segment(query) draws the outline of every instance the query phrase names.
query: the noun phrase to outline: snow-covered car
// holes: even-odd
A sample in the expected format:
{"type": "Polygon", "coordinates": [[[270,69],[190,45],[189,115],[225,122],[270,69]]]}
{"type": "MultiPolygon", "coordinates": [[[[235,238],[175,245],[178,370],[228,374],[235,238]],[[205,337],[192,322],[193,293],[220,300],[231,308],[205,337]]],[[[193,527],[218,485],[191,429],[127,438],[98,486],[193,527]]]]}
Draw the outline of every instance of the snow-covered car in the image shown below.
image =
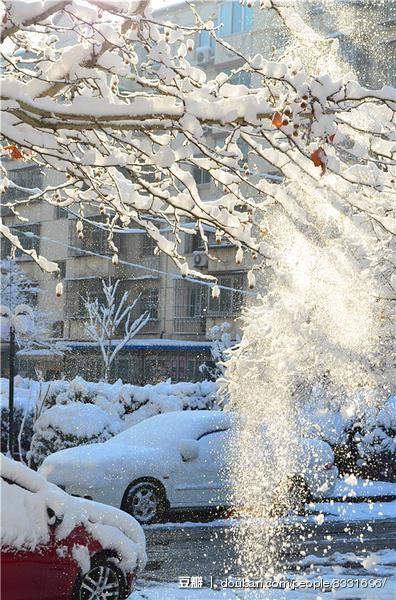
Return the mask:
{"type": "Polygon", "coordinates": [[[86,500],[72,497],[27,467],[1,455],[1,493],[2,515],[1,540],[1,597],[5,600],[85,600],[91,598],[105,598],[109,600],[124,600],[131,593],[137,573],[146,563],[145,538],[142,528],[132,517],[117,509],[86,500]]]}
{"type": "MultiPolygon", "coordinates": [[[[170,510],[179,510],[230,506],[230,482],[226,475],[229,462],[229,449],[235,438],[237,423],[232,413],[202,410],[171,412],[154,416],[131,427],[105,442],[61,450],[47,457],[39,470],[50,481],[66,489],[70,494],[87,497],[120,508],[134,516],[143,525],[159,520],[170,510]]],[[[338,471],[334,464],[334,455],[328,443],[315,440],[301,440],[295,473],[284,473],[284,477],[295,484],[302,503],[312,497],[320,497],[331,490],[338,476],[338,471]]]]}

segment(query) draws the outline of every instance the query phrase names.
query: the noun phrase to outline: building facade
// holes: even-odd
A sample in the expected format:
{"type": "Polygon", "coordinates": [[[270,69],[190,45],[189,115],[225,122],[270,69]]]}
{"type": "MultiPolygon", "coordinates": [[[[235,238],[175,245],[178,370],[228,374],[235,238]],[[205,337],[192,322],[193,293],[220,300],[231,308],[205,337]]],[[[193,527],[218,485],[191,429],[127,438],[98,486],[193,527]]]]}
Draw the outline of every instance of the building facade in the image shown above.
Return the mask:
{"type": "MultiPolygon", "coordinates": [[[[134,316],[149,310],[150,319],[134,341],[121,353],[114,368],[113,377],[134,383],[146,383],[170,377],[175,380],[201,378],[199,365],[210,358],[208,339],[213,326],[228,320],[234,338],[239,332],[239,318],[242,308],[251,296],[247,286],[248,261],[238,266],[235,261],[235,248],[223,240],[219,245],[209,232],[210,257],[205,254],[193,229],[182,240],[182,249],[191,267],[216,277],[221,288],[220,298],[212,299],[211,288],[205,282],[182,277],[168,256],[156,254],[154,242],[138,227],[132,226],[116,233],[114,241],[119,250],[119,263],[113,264],[102,216],[93,212],[85,215],[84,236],[81,240],[76,229],[77,216],[75,212],[41,202],[32,202],[19,208],[20,221],[7,207],[2,209],[3,221],[21,235],[22,244],[58,262],[64,286],[64,296],[57,298],[54,290],[59,280],[44,273],[24,254],[17,250],[15,259],[44,292],[39,297],[40,308],[47,311],[53,324],[52,336],[67,340],[71,349],[63,358],[26,356],[20,362],[22,372],[31,374],[37,360],[45,376],[72,375],[83,370],[86,377],[94,379],[100,376],[100,358],[98,349],[89,341],[84,328],[87,318],[85,299],[103,298],[102,279],[120,280],[119,294],[129,291],[131,301],[139,296],[134,316]]],[[[384,3],[372,0],[333,1],[335,2],[306,1],[299,8],[304,18],[330,38],[338,37],[341,56],[368,86],[377,87],[383,84],[395,85],[396,3],[392,0],[384,3]],[[356,22],[359,15],[359,28],[350,26],[352,21],[356,22]],[[367,17],[362,20],[362,10],[367,17]]],[[[260,52],[267,58],[281,56],[287,46],[288,35],[274,11],[260,11],[258,2],[251,7],[237,2],[217,2],[208,0],[197,5],[201,17],[222,25],[219,31],[220,36],[246,56],[260,52]]],[[[222,71],[231,74],[243,61],[220,45],[216,45],[206,31],[197,34],[190,60],[213,78],[222,71]]],[[[44,173],[34,164],[6,161],[10,178],[20,187],[44,187],[58,181],[55,173],[44,173]]],[[[168,20],[187,25],[194,24],[192,12],[184,2],[177,2],[154,12],[158,21],[168,20]]],[[[193,174],[203,200],[214,198],[218,193],[207,172],[195,167],[193,174]]],[[[23,199],[23,191],[13,187],[4,194],[3,201],[23,199]]],[[[248,73],[234,75],[233,81],[249,86],[254,85],[248,73]]],[[[216,129],[207,128],[206,143],[215,144],[219,139],[216,129]]],[[[11,250],[2,238],[2,257],[6,257],[11,250]]],[[[246,149],[241,147],[243,158],[240,163],[250,162],[246,149]]],[[[266,165],[262,165],[263,174],[270,174],[266,165]]]]}

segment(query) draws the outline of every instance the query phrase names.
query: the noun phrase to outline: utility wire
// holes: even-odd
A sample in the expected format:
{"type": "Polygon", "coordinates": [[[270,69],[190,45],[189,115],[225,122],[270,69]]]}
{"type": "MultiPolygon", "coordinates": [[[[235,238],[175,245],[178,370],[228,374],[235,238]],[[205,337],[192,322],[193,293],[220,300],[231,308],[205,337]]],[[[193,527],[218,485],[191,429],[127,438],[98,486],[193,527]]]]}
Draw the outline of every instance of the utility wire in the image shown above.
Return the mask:
{"type": "MultiPolygon", "coordinates": [[[[184,277],[180,275],[167,272],[162,270],[144,266],[140,264],[132,263],[125,260],[119,259],[118,264],[120,264],[149,272],[163,275],[174,280],[179,280],[188,281],[194,284],[211,288],[215,285],[217,285],[219,289],[237,292],[243,295],[256,297],[258,292],[252,292],[250,291],[214,283],[210,283],[206,281],[198,280],[188,276],[184,277]]],[[[11,227],[17,235],[21,234],[29,238],[34,238],[52,243],[59,246],[70,249],[89,256],[95,256],[112,262],[112,257],[104,255],[91,251],[82,249],[50,238],[46,236],[40,236],[32,232],[18,231],[19,227],[11,227]]]]}

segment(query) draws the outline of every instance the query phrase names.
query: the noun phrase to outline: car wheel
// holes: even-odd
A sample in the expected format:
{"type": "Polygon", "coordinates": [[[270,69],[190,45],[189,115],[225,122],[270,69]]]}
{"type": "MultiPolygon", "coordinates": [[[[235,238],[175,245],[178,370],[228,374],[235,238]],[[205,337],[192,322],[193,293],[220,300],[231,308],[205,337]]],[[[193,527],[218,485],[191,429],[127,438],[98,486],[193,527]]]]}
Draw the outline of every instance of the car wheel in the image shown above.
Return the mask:
{"type": "Polygon", "coordinates": [[[149,524],[161,520],[165,512],[166,504],[164,494],[155,483],[148,481],[141,481],[131,485],[127,490],[124,497],[122,508],[137,520],[141,524],[149,524]]]}
{"type": "Polygon", "coordinates": [[[89,571],[81,575],[77,580],[73,596],[73,600],[124,600],[127,595],[127,587],[125,577],[123,573],[112,561],[105,558],[100,558],[93,560],[89,571]]]}

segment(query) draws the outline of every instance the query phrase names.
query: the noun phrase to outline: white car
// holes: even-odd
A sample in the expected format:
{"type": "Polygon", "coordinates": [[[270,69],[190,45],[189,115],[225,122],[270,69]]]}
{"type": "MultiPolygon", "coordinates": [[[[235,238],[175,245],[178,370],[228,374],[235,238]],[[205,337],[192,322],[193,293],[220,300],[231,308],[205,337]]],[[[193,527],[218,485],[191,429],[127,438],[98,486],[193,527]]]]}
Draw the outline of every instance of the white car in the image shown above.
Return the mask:
{"type": "MultiPolygon", "coordinates": [[[[50,481],[60,486],[71,494],[86,497],[125,510],[144,525],[159,520],[170,510],[184,510],[188,508],[225,507],[230,505],[230,484],[224,475],[227,471],[228,448],[236,432],[236,420],[232,413],[200,410],[165,413],[151,417],[124,431],[104,443],[93,444],[62,450],[47,457],[39,470],[50,481]]],[[[321,441],[304,439],[299,446],[301,450],[295,473],[285,473],[285,479],[295,482],[302,502],[312,497],[320,497],[332,490],[339,472],[334,465],[334,455],[329,445],[321,441]]]]}

